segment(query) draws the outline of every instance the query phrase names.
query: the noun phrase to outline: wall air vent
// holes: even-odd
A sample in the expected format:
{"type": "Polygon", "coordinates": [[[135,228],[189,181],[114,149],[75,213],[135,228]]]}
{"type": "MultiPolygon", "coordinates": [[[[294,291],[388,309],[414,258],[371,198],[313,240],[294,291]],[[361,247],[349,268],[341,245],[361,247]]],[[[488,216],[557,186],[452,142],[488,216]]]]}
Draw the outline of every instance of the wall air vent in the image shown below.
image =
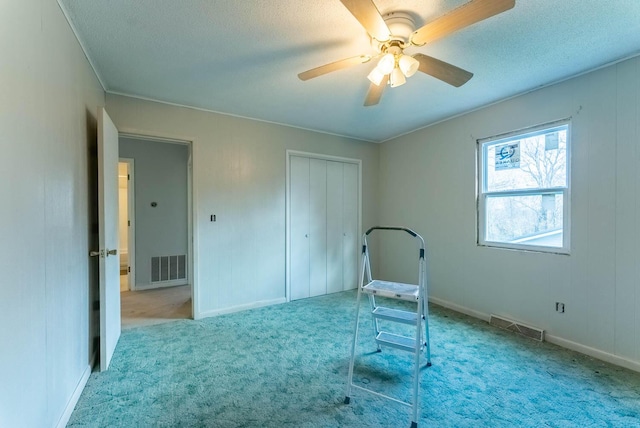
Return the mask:
{"type": "Polygon", "coordinates": [[[157,283],[179,280],[186,280],[186,255],[175,255],[173,256],[160,256],[151,258],[151,283],[157,283]]]}
{"type": "Polygon", "coordinates": [[[525,325],[509,319],[498,316],[491,314],[489,323],[500,328],[512,331],[535,340],[542,341],[544,340],[544,330],[538,328],[525,325]]]}

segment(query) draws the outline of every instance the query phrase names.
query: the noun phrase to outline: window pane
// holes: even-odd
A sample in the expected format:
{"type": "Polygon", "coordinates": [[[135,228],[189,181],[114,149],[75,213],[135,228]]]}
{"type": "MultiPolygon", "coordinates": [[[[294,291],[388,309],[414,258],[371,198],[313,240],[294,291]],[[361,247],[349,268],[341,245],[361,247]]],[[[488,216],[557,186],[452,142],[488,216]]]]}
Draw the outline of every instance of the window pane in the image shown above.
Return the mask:
{"type": "Polygon", "coordinates": [[[484,165],[486,169],[484,188],[486,192],[499,191],[562,187],[567,187],[566,143],[568,126],[567,125],[538,133],[528,134],[498,141],[484,144],[484,165]]]}
{"type": "Polygon", "coordinates": [[[519,196],[491,196],[486,198],[486,232],[485,237],[486,241],[561,248],[563,244],[563,193],[550,194],[519,196]]]}

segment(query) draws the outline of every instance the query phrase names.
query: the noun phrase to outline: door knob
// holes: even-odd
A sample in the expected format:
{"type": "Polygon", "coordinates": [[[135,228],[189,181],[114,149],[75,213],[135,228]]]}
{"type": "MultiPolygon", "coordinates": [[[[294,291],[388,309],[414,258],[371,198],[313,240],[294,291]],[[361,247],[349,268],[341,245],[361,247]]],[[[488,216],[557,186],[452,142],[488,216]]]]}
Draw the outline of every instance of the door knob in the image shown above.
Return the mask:
{"type": "Polygon", "coordinates": [[[107,258],[109,255],[113,255],[113,256],[117,255],[117,250],[115,249],[111,250],[107,250],[106,252],[107,258]]]}
{"type": "Polygon", "coordinates": [[[101,256],[102,252],[103,251],[90,251],[89,255],[91,256],[89,257],[94,257],[101,256]]]}

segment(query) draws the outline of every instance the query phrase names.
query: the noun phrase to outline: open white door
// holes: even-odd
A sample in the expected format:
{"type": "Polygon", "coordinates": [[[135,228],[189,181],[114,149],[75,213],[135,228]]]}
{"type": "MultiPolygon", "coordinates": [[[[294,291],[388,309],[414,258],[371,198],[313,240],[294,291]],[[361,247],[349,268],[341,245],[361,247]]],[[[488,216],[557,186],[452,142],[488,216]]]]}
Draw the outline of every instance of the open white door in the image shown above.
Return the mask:
{"type": "Polygon", "coordinates": [[[119,248],[118,209],[118,135],[117,129],[104,109],[100,107],[98,111],[98,175],[99,251],[91,254],[99,256],[100,287],[100,371],[107,370],[121,333],[120,306],[119,260],[116,250],[119,248]]]}

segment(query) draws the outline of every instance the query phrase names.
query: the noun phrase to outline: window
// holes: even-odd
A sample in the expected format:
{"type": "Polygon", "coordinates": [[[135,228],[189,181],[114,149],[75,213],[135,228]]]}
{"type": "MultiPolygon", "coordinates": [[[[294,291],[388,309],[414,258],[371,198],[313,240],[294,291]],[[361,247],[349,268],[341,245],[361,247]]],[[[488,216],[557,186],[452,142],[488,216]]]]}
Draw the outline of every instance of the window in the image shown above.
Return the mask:
{"type": "Polygon", "coordinates": [[[563,121],[509,134],[478,141],[479,176],[478,225],[478,243],[481,245],[561,253],[569,253],[569,149],[570,143],[569,122],[563,121]]]}

